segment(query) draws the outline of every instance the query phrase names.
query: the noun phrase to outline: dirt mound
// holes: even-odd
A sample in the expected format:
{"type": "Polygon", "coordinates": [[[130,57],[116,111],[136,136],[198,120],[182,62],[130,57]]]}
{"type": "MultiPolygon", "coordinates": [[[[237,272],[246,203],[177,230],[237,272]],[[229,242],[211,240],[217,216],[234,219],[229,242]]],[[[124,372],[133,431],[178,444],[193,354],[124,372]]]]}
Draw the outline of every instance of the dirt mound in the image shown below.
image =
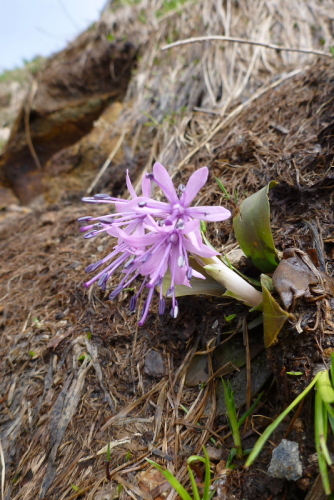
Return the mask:
{"type": "Polygon", "coordinates": [[[0,172],[3,183],[10,186],[20,201],[26,204],[40,194],[48,191],[48,184],[52,178],[76,169],[76,177],[68,187],[63,179],[63,188],[75,194],[76,183],[82,192],[80,178],[85,175],[85,167],[81,158],[81,150],[86,154],[92,149],[96,149],[95,158],[91,153],[89,159],[89,171],[94,173],[94,163],[96,168],[107,156],[103,147],[109,149],[111,143],[104,138],[112,124],[113,119],[111,111],[106,116],[102,113],[111,102],[121,101],[125,94],[135,59],[136,48],[129,42],[110,42],[95,31],[87,31],[65,50],[50,59],[43,70],[37,75],[32,84],[25,103],[14,124],[8,142],[0,160],[0,172]],[[86,135],[91,132],[95,122],[99,117],[101,122],[96,125],[94,141],[92,145],[86,135]],[[86,142],[81,142],[81,138],[86,138],[86,142]]]}

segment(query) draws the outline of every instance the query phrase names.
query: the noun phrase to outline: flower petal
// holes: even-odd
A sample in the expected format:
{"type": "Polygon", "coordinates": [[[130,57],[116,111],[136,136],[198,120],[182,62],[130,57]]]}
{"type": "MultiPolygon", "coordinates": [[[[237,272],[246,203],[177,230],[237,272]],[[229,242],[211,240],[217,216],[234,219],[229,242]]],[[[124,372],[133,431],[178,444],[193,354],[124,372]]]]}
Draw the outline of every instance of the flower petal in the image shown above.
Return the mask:
{"type": "Polygon", "coordinates": [[[160,241],[161,241],[161,235],[157,233],[148,233],[144,235],[138,235],[136,234],[128,235],[124,233],[126,235],[122,236],[122,241],[123,241],[132,247],[139,248],[140,248],[152,245],[160,241]]]}
{"type": "MultiPolygon", "coordinates": [[[[192,233],[197,231],[200,236],[199,228],[200,230],[200,224],[198,220],[197,219],[195,220],[190,220],[185,223],[183,228],[180,228],[179,231],[182,234],[187,234],[192,233]]],[[[200,240],[201,241],[202,241],[201,237],[200,240]]]]}
{"type": "Polygon", "coordinates": [[[165,168],[159,163],[154,163],[153,169],[154,181],[159,185],[169,202],[173,204],[179,203],[179,201],[174,185],[170,176],[165,168]]]}
{"type": "Polygon", "coordinates": [[[188,207],[196,196],[200,189],[204,186],[207,181],[208,175],[208,167],[202,167],[194,172],[189,179],[185,189],[180,199],[180,204],[184,207],[188,207]]]}
{"type": "MultiPolygon", "coordinates": [[[[166,247],[162,246],[152,253],[151,258],[147,262],[142,264],[139,270],[141,274],[145,276],[150,274],[150,279],[155,278],[155,281],[159,274],[160,275],[163,276],[166,272],[168,266],[168,262],[165,255],[165,248],[166,247]]],[[[153,287],[155,284],[153,282],[153,287]]]]}
{"type": "Polygon", "coordinates": [[[231,212],[223,207],[209,206],[196,206],[187,208],[187,215],[194,218],[206,221],[220,221],[225,220],[231,217],[231,212]]]}
{"type": "Polygon", "coordinates": [[[172,211],[172,206],[168,203],[157,201],[150,198],[144,197],[137,197],[136,199],[130,200],[124,208],[117,206],[117,209],[120,208],[120,211],[124,211],[134,212],[138,214],[148,214],[158,216],[164,216],[162,215],[168,216],[172,211]]]}
{"type": "Polygon", "coordinates": [[[198,247],[193,244],[189,239],[185,238],[183,240],[183,244],[186,250],[196,255],[203,257],[211,257],[219,254],[217,252],[204,244],[198,247]]]}
{"type": "Polygon", "coordinates": [[[152,182],[150,178],[145,175],[143,175],[142,180],[142,193],[144,197],[149,197],[151,196],[151,192],[152,182]]]}
{"type": "Polygon", "coordinates": [[[136,198],[137,196],[135,191],[132,185],[129,175],[129,171],[127,169],[126,174],[126,182],[128,190],[132,198],[136,198]]]}

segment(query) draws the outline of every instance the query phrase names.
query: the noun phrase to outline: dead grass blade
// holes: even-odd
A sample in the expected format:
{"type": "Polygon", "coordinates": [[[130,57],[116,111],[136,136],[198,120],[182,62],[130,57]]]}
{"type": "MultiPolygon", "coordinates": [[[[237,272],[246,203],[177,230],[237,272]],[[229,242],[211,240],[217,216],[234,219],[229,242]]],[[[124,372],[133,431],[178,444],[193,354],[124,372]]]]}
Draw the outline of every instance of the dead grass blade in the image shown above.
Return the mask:
{"type": "Polygon", "coordinates": [[[91,183],[86,192],[87,195],[91,194],[91,193],[100,180],[103,174],[105,173],[111,162],[119,150],[124,140],[126,134],[126,130],[124,128],[115,146],[102,166],[100,170],[94,179],[91,183]]]}
{"type": "MultiPolygon", "coordinates": [[[[128,491],[128,493],[132,492],[136,494],[140,499],[149,500],[153,500],[153,497],[149,494],[145,492],[137,486],[124,479],[120,474],[116,474],[113,476],[113,480],[118,482],[124,486],[128,491]]],[[[136,499],[135,495],[132,497],[136,499]]]]}
{"type": "Polygon", "coordinates": [[[165,380],[163,379],[157,384],[149,391],[139,398],[132,402],[124,408],[118,413],[107,420],[100,430],[99,437],[109,426],[125,417],[139,405],[147,400],[151,396],[162,389],[165,384],[165,380]]]}
{"type": "Polygon", "coordinates": [[[245,44],[262,47],[269,49],[290,52],[294,52],[307,54],[311,54],[332,59],[333,57],[330,53],[322,51],[310,49],[302,49],[287,47],[280,46],[275,44],[264,43],[252,40],[248,40],[244,39],[225,36],[204,36],[202,37],[196,37],[180,40],[166,45],[161,48],[162,51],[168,50],[173,48],[189,44],[194,43],[210,41],[222,41],[245,44]]]}
{"type": "Polygon", "coordinates": [[[41,497],[45,496],[47,491],[54,479],[57,469],[55,465],[55,461],[58,448],[62,440],[68,425],[76,411],[84,384],[86,374],[93,365],[91,361],[86,357],[76,375],[70,375],[67,379],[54,407],[52,412],[50,434],[50,454],[48,460],[48,465],[47,472],[42,485],[40,495],[41,497]]]}

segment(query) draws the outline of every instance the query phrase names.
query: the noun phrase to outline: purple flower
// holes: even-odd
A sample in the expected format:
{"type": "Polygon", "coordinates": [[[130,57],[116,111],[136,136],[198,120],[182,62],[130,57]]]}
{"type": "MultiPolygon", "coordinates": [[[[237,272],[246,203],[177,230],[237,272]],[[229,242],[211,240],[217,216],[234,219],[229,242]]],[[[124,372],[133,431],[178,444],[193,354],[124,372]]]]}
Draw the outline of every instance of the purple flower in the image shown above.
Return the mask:
{"type": "Polygon", "coordinates": [[[82,222],[95,222],[82,228],[81,231],[88,231],[84,238],[92,238],[103,231],[118,239],[118,243],[110,254],[98,262],[87,267],[86,272],[92,272],[106,264],[103,270],[85,284],[87,288],[96,281],[102,290],[106,290],[107,282],[117,269],[122,268],[123,277],[118,285],[109,296],[112,301],[120,292],[131,285],[141,275],[143,280],[136,294],[130,299],[130,310],[135,310],[139,296],[145,287],[148,291],[139,325],[143,325],[147,317],[155,288],[160,287],[159,314],[163,314],[165,309],[165,300],[162,294],[162,283],[167,271],[170,276],[170,287],[166,295],[172,299],[171,316],[176,317],[178,313],[178,306],[175,293],[175,286],[180,285],[191,286],[191,280],[193,276],[204,278],[201,274],[191,268],[188,257],[189,253],[205,258],[213,257],[217,252],[203,243],[200,228],[200,220],[213,221],[225,220],[231,216],[230,212],[222,207],[201,206],[189,207],[201,187],[207,182],[208,170],[205,166],[192,174],[186,186],[179,186],[180,196],[178,196],[168,172],[157,162],[153,168],[153,174],[147,174],[142,181],[142,197],[137,197],[127,173],[127,184],[132,200],[113,198],[107,195],[96,195],[92,198],[86,198],[82,200],[91,203],[113,203],[117,213],[96,218],[84,217],[78,220],[82,222]],[[152,180],[161,188],[168,202],[157,201],[151,198],[151,184],[152,180]]]}

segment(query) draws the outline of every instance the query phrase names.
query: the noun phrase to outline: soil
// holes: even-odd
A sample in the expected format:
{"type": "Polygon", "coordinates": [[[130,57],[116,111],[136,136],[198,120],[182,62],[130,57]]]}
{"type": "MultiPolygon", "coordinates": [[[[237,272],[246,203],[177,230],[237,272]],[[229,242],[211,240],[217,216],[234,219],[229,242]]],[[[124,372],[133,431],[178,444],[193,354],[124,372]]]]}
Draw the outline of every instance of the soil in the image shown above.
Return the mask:
{"type": "MultiPolygon", "coordinates": [[[[92,135],[92,122],[104,113],[116,124],[124,105],[123,98],[136,52],[132,44],[127,53],[122,44],[112,49],[129,64],[115,99],[112,88],[102,89],[106,99],[84,117],[87,127],[50,149],[45,148],[42,173],[37,168],[25,142],[23,117],[18,117],[17,136],[22,141],[16,144],[14,131],[2,160],[3,188],[21,197],[22,205],[6,202],[0,218],[0,298],[1,357],[0,386],[1,463],[6,475],[2,497],[7,500],[114,499],[177,498],[161,475],[148,465],[146,457],[168,467],[187,486],[186,458],[207,447],[217,488],[214,499],[272,500],[325,498],[317,479],[319,471],[315,455],[312,396],[279,425],[252,468],[244,469],[244,460],[234,460],[234,469],[225,469],[233,443],[225,414],[221,409],[221,377],[193,386],[185,384],[188,370],[196,352],[208,352],[208,374],[223,368],[211,352],[221,344],[229,352],[235,342],[243,347],[246,339],[240,327],[255,318],[248,308],[227,298],[200,296],[180,297],[178,318],[158,317],[156,301],[144,327],[138,327],[138,315],[129,310],[130,291],[124,292],[115,302],[108,301],[108,294],[94,287],[84,290],[85,266],[101,258],[114,244],[110,238],[84,240],[78,230],[77,220],[91,211],[79,200],[96,176],[97,167],[123,135],[114,136],[98,151],[95,165],[90,172],[88,163],[81,162],[72,179],[69,158],[77,158],[78,144],[89,149],[97,136],[92,135]],[[273,451],[283,438],[298,442],[303,473],[298,481],[273,478],[267,472],[273,451]],[[47,182],[24,194],[26,176],[44,176],[47,182]],[[29,156],[29,165],[17,176],[22,153],[29,156]],[[61,183],[66,179],[68,189],[61,192],[61,183]]],[[[334,243],[333,235],[334,83],[332,62],[319,59],[301,72],[271,87],[254,101],[248,103],[226,129],[217,131],[204,147],[195,152],[187,166],[173,171],[175,184],[185,181],[198,166],[209,165],[210,180],[200,194],[201,204],[221,204],[235,212],[243,199],[275,179],[279,183],[270,193],[272,228],[277,249],[296,248],[324,260],[326,274],[333,275],[334,243]],[[220,178],[231,198],[225,198],[213,178],[220,178]]],[[[301,297],[275,345],[264,352],[261,329],[248,335],[267,358],[268,374],[262,388],[264,395],[242,429],[244,449],[252,448],[258,436],[311,381],[319,365],[327,364],[333,347],[333,298],[327,297],[313,303],[301,297]],[[302,372],[303,376],[289,377],[291,371],[302,372]],[[299,319],[303,329],[295,329],[299,319]]],[[[155,161],[155,155],[136,147],[131,159],[123,151],[95,184],[92,192],[105,192],[127,197],[124,174],[127,167],[134,180],[155,161]]],[[[208,224],[208,237],[216,249],[225,253],[237,247],[231,221],[208,224]]],[[[188,127],[197,136],[213,124],[213,115],[200,111],[188,127]]],[[[248,263],[241,270],[258,280],[259,272],[248,263]]],[[[94,205],[94,214],[106,214],[106,207],[94,205]]],[[[99,40],[96,47],[104,53],[111,48],[99,40]]],[[[54,102],[58,102],[60,83],[55,85],[54,102]]],[[[199,483],[203,480],[201,467],[195,470],[199,483]]],[[[91,63],[104,58],[93,53],[91,63]]],[[[63,136],[57,123],[57,137],[63,136]]],[[[226,376],[233,380],[236,370],[226,376]]],[[[46,71],[55,67],[52,60],[46,71]]],[[[328,445],[333,452],[332,437],[328,445]]]]}

